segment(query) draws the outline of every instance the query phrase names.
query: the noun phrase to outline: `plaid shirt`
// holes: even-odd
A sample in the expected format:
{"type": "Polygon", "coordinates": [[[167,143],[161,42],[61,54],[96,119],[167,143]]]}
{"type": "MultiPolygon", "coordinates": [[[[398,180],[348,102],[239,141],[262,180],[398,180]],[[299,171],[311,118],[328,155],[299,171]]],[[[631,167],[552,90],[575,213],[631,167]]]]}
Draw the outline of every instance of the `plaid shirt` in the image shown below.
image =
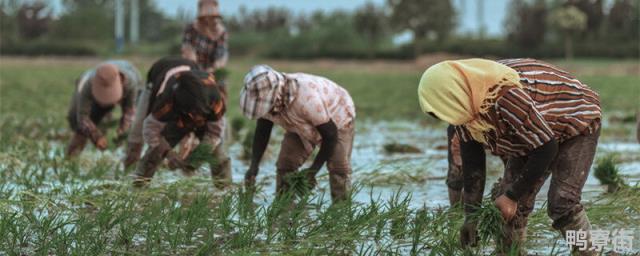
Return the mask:
{"type": "Polygon", "coordinates": [[[199,33],[195,28],[194,24],[190,23],[185,27],[182,43],[183,47],[190,47],[195,53],[197,62],[201,69],[206,70],[213,69],[215,62],[228,57],[228,49],[227,45],[228,35],[224,26],[220,25],[220,34],[214,39],[212,39],[203,34],[199,33]]]}

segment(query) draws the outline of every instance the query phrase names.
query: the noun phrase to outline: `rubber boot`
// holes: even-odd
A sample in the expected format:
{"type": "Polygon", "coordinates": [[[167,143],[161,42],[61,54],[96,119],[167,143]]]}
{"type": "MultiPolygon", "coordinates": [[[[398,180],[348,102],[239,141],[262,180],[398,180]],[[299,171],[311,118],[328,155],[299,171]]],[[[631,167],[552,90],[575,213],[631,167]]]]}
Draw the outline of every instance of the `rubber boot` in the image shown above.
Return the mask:
{"type": "Polygon", "coordinates": [[[586,244],[586,250],[581,250],[576,246],[572,246],[571,254],[573,255],[584,256],[599,255],[599,252],[589,249],[592,247],[590,230],[591,232],[591,225],[587,215],[586,216],[586,211],[582,210],[570,217],[569,221],[563,226],[558,228],[564,238],[566,238],[567,231],[578,231],[580,230],[586,232],[586,238],[585,240],[586,244]]]}
{"type": "Polygon", "coordinates": [[[87,137],[79,133],[74,133],[74,134],[67,148],[66,152],[66,156],[67,158],[71,158],[76,156],[80,154],[84,148],[87,142],[87,137]]]}

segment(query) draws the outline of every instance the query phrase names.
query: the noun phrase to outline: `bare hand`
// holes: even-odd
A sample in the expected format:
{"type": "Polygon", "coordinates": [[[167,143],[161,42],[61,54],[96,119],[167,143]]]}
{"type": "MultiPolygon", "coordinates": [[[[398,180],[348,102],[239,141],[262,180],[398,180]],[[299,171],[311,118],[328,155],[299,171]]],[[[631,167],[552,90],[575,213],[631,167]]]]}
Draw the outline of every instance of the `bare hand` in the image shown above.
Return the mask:
{"type": "Polygon", "coordinates": [[[105,137],[101,137],[96,141],[95,146],[100,150],[105,150],[107,147],[107,139],[105,137]]]}
{"type": "Polygon", "coordinates": [[[250,188],[254,187],[256,182],[256,177],[259,170],[258,169],[258,168],[252,166],[252,167],[249,168],[245,174],[245,178],[244,183],[245,187],[250,188]]]}
{"type": "Polygon", "coordinates": [[[494,202],[496,206],[501,212],[503,217],[506,221],[510,221],[516,214],[517,206],[517,202],[512,200],[505,195],[504,194],[500,196],[494,202]]]}

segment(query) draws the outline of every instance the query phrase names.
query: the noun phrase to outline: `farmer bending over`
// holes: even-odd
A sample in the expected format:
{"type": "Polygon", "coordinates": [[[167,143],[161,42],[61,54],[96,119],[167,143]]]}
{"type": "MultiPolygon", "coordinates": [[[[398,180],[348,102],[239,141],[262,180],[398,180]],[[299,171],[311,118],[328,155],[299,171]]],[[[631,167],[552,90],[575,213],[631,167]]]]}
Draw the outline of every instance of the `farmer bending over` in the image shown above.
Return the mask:
{"type": "Polygon", "coordinates": [[[88,137],[99,150],[105,150],[107,146],[107,140],[104,134],[97,126],[105,116],[111,112],[118,103],[122,109],[122,114],[117,131],[118,137],[124,136],[128,130],[134,115],[134,102],[136,98],[136,90],[141,87],[142,80],[138,70],[129,62],[122,60],[111,60],[99,64],[98,66],[83,73],[77,81],[68,113],[67,119],[74,134],[66,151],[67,158],[78,155],[85,146],[88,137]]]}
{"type": "Polygon", "coordinates": [[[265,65],[254,66],[245,77],[240,99],[240,103],[243,114],[251,119],[257,119],[250,167],[245,176],[245,185],[253,186],[259,170],[259,165],[269,141],[273,123],[280,125],[286,130],[277,161],[277,178],[276,189],[279,194],[286,191],[289,185],[285,178],[286,175],[297,171],[309,157],[316,146],[320,145],[319,151],[311,166],[306,171],[310,185],[316,185],[315,176],[326,161],[329,172],[331,195],[334,202],[349,198],[351,168],[350,161],[354,135],[355,109],[353,102],[347,91],[335,83],[322,77],[301,73],[287,74],[276,71],[265,65]]]}
{"type": "MultiPolygon", "coordinates": [[[[515,59],[496,62],[482,59],[469,59],[456,61],[446,61],[435,65],[426,70],[421,79],[418,91],[420,104],[423,111],[456,126],[456,133],[460,138],[460,146],[464,179],[464,196],[465,212],[467,216],[479,206],[482,199],[486,170],[483,146],[489,148],[494,154],[509,157],[503,179],[503,193],[495,201],[505,220],[503,246],[508,249],[513,243],[521,246],[525,240],[527,219],[533,208],[536,196],[547,177],[551,174],[551,183],[548,194],[548,214],[553,221],[553,227],[565,235],[568,230],[590,231],[591,226],[581,202],[581,195],[595,152],[600,129],[601,112],[598,94],[566,72],[546,63],[530,59],[515,59]]],[[[476,241],[476,223],[467,218],[461,230],[461,242],[465,245],[474,245],[476,241]]],[[[581,251],[582,255],[590,255],[596,252],[581,251]]]]}
{"type": "Polygon", "coordinates": [[[212,146],[212,156],[216,159],[216,163],[210,166],[212,176],[216,185],[223,186],[231,182],[230,161],[223,148],[221,139],[224,123],[220,122],[225,111],[225,92],[218,87],[212,75],[199,70],[196,64],[192,61],[180,58],[166,57],[153,64],[148,74],[148,85],[141,95],[135,122],[128,140],[128,151],[124,162],[125,166],[130,166],[139,159],[143,144],[143,138],[148,147],[146,153],[137,167],[135,184],[139,186],[145,185],[153,176],[163,159],[167,158],[171,169],[179,168],[188,173],[193,173],[193,168],[175,153],[172,149],[183,137],[192,132],[199,138],[201,143],[206,143],[212,146]]]}

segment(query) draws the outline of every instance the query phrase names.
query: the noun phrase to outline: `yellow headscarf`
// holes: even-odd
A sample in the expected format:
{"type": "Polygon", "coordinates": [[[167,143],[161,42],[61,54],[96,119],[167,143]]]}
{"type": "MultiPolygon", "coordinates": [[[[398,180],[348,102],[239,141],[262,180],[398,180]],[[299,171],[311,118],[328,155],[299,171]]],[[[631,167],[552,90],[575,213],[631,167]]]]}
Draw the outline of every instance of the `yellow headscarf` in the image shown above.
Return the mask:
{"type": "Polygon", "coordinates": [[[519,75],[515,70],[497,62],[483,59],[465,59],[467,60],[446,61],[433,65],[424,72],[420,81],[418,90],[420,106],[425,113],[432,112],[439,118],[453,125],[464,125],[471,134],[474,140],[485,143],[484,133],[496,128],[482,119],[478,116],[487,112],[491,106],[485,102],[489,99],[495,99],[498,89],[493,87],[512,86],[523,88],[519,81],[519,75]]]}

